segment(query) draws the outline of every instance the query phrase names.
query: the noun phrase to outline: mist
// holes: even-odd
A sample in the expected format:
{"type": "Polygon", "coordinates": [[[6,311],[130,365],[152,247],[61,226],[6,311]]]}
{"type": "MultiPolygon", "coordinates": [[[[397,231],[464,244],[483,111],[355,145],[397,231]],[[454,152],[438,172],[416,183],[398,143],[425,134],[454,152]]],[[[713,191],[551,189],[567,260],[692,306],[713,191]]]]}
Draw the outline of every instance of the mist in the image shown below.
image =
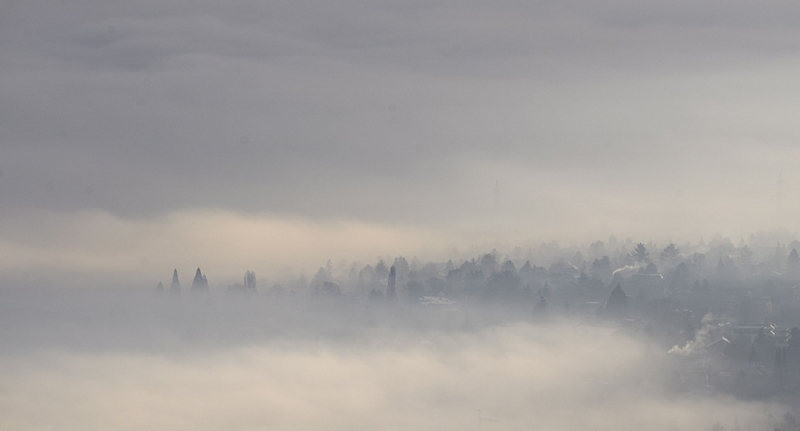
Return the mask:
{"type": "Polygon", "coordinates": [[[716,422],[762,430],[783,413],[785,406],[737,399],[727,395],[680,394],[667,389],[659,373],[661,357],[645,344],[610,328],[599,328],[559,319],[536,322],[508,310],[463,308],[449,311],[408,308],[366,310],[355,304],[290,299],[243,301],[239,298],[219,297],[184,302],[116,295],[97,298],[4,298],[3,328],[14,322],[14,331],[3,330],[1,424],[6,429],[131,429],[152,428],[220,430],[225,429],[595,429],[709,429],[716,422]]]}
{"type": "Polygon", "coordinates": [[[788,2],[659,2],[564,0],[556,2],[241,0],[225,1],[4,0],[0,2],[0,428],[14,430],[333,430],[374,429],[800,431],[800,181],[799,111],[800,5],[788,2]]]}

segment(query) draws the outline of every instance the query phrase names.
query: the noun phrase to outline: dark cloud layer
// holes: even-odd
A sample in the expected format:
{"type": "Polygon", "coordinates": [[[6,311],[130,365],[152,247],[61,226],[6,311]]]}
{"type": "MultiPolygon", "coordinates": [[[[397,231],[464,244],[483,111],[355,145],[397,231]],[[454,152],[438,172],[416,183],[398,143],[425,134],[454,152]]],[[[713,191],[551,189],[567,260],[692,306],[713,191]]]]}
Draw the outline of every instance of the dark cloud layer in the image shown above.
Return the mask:
{"type": "MultiPolygon", "coordinates": [[[[620,192],[660,208],[682,204],[676,195],[702,189],[689,197],[692,203],[720,199],[753,205],[796,160],[796,73],[800,51],[800,7],[789,1],[755,5],[747,2],[675,2],[645,5],[639,2],[295,2],[32,2],[10,1],[0,10],[0,80],[1,210],[67,211],[97,209],[123,217],[155,216],[178,210],[204,208],[376,221],[437,224],[444,218],[481,223],[497,214],[490,206],[495,179],[503,184],[506,218],[559,224],[563,218],[541,210],[545,201],[557,213],[594,211],[620,192]],[[715,184],[713,178],[733,171],[749,186],[715,184]],[[754,159],[749,152],[755,147],[768,149],[754,159]]],[[[601,212],[598,217],[615,218],[617,213],[601,212]]],[[[713,225],[707,214],[696,218],[713,225]]]]}

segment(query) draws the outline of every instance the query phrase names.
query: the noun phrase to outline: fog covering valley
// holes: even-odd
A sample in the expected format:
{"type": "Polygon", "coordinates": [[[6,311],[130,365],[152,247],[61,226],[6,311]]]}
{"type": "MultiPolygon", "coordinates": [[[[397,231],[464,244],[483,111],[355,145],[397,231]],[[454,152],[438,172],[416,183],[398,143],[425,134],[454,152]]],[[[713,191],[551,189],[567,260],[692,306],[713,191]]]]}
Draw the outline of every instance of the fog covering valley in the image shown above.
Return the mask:
{"type": "Polygon", "coordinates": [[[299,276],[275,282],[262,281],[249,269],[240,281],[224,286],[198,268],[190,282],[186,276],[133,290],[4,289],[0,302],[0,355],[0,426],[4,429],[475,429],[770,430],[796,427],[800,373],[800,346],[793,328],[800,323],[800,259],[797,240],[767,248],[757,245],[763,233],[737,245],[727,238],[662,247],[613,238],[581,247],[544,244],[535,249],[511,248],[509,255],[492,250],[469,259],[427,262],[401,256],[377,258],[377,262],[321,266],[313,277],[299,276]]]}
{"type": "Polygon", "coordinates": [[[800,431],[800,108],[800,1],[470,0],[195,0],[0,0],[0,430],[192,430],[527,430],[800,431]]]}

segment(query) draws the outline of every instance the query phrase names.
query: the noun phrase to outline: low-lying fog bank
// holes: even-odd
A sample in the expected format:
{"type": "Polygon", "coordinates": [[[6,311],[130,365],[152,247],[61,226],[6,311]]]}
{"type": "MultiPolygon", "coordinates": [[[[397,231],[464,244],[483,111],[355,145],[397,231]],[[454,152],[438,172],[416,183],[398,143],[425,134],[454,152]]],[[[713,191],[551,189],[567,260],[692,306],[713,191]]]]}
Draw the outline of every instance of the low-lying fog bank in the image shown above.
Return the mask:
{"type": "Polygon", "coordinates": [[[463,429],[510,430],[533,429],[570,430],[710,430],[717,421],[728,429],[772,430],[788,408],[778,402],[746,402],[727,397],[670,392],[663,352],[620,333],[613,327],[590,326],[567,320],[542,320],[516,309],[497,310],[457,307],[449,310],[406,306],[369,307],[365,303],[294,298],[275,300],[252,297],[157,298],[133,295],[59,296],[4,295],[0,317],[0,429],[117,430],[165,429],[174,430],[285,430],[463,429]]]}

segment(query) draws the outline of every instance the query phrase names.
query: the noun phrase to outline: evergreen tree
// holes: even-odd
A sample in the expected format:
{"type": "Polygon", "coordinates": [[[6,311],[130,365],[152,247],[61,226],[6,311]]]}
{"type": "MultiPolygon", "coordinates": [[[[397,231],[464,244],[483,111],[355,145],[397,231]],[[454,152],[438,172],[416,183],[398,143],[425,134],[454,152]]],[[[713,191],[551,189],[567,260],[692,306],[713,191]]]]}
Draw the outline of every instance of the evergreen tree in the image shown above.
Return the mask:
{"type": "Polygon", "coordinates": [[[208,287],[208,283],[206,277],[202,273],[198,266],[191,288],[191,292],[207,292],[209,288],[208,287]]]}
{"type": "Polygon", "coordinates": [[[787,267],[791,270],[797,270],[800,265],[800,254],[798,254],[797,248],[793,248],[791,251],[787,260],[787,267]]]}
{"type": "Polygon", "coordinates": [[[396,257],[393,265],[396,269],[396,273],[398,277],[403,278],[407,276],[409,271],[409,265],[406,259],[402,256],[396,257]]]}
{"type": "Polygon", "coordinates": [[[680,251],[674,243],[670,242],[670,244],[661,251],[660,256],[662,262],[669,264],[679,257],[680,251]]]}
{"type": "Polygon", "coordinates": [[[311,282],[311,287],[314,289],[319,289],[325,281],[329,281],[330,279],[328,271],[324,267],[320,267],[317,272],[313,278],[311,282]]]}
{"type": "Polygon", "coordinates": [[[255,272],[247,270],[244,276],[244,283],[243,283],[245,290],[254,291],[256,290],[256,279],[255,272]]]}
{"type": "Polygon", "coordinates": [[[539,314],[545,312],[548,306],[546,299],[541,290],[538,293],[536,302],[534,305],[534,313],[539,314]]]}
{"type": "Polygon", "coordinates": [[[630,252],[630,256],[635,262],[640,264],[649,262],[650,260],[649,258],[650,254],[647,250],[643,243],[638,243],[636,248],[630,252]]]}
{"type": "Polygon", "coordinates": [[[391,266],[389,273],[388,284],[387,294],[387,298],[389,301],[393,300],[396,296],[396,271],[395,266],[391,266]]]}
{"type": "Polygon", "coordinates": [[[751,249],[746,245],[740,249],[739,252],[739,259],[740,265],[744,265],[744,266],[748,265],[752,263],[753,253],[751,249]]]}
{"type": "Polygon", "coordinates": [[[651,262],[649,263],[648,263],[646,267],[642,268],[641,268],[639,272],[643,274],[657,274],[658,272],[658,268],[655,263],[651,262]]]}
{"type": "Polygon", "coordinates": [[[174,269],[172,281],[170,288],[170,292],[174,294],[180,293],[180,284],[178,276],[177,269],[174,269]]]}
{"type": "Polygon", "coordinates": [[[493,254],[487,253],[481,259],[480,265],[482,269],[485,273],[489,273],[493,272],[496,268],[497,264],[497,260],[493,254]]]}
{"type": "Polygon", "coordinates": [[[606,308],[607,314],[617,317],[623,317],[627,314],[628,302],[627,297],[620,284],[618,284],[612,291],[607,302],[606,308]]]}
{"type": "Polygon", "coordinates": [[[533,281],[535,274],[534,268],[529,261],[525,261],[527,262],[521,267],[519,271],[519,275],[521,276],[524,281],[529,283],[533,281]]]}
{"type": "Polygon", "coordinates": [[[380,259],[378,263],[375,267],[374,269],[375,273],[380,280],[384,280],[387,277],[389,270],[383,259],[380,259]]]}
{"type": "Polygon", "coordinates": [[[338,284],[334,282],[330,281],[325,281],[321,286],[317,288],[316,293],[320,295],[333,297],[335,296],[339,296],[341,292],[338,284]]]}

